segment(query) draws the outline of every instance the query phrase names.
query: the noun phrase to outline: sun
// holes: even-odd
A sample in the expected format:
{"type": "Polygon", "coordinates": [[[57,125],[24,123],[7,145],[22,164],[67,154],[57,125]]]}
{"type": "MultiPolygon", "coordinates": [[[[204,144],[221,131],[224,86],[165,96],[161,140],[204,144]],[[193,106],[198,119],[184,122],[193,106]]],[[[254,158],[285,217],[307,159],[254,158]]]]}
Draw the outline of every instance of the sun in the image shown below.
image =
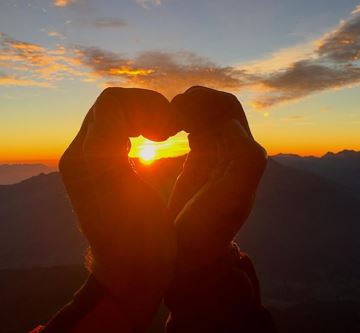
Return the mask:
{"type": "Polygon", "coordinates": [[[149,164],[153,162],[156,154],[155,146],[151,144],[147,143],[148,144],[144,144],[139,153],[139,155],[141,162],[145,164],[149,164]]]}

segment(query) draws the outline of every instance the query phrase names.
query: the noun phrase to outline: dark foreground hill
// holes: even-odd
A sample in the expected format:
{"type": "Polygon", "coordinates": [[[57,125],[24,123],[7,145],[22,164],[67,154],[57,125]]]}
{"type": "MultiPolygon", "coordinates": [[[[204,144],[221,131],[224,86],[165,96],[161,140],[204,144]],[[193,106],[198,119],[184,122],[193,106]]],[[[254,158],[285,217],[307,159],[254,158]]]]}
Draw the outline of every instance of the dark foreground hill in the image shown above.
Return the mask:
{"type": "MultiPolygon", "coordinates": [[[[358,332],[360,305],[360,274],[358,238],[360,209],[359,200],[347,187],[309,172],[284,166],[271,159],[259,189],[254,210],[238,236],[238,242],[243,250],[247,251],[254,260],[259,274],[266,303],[270,306],[282,332],[358,332]],[[341,331],[338,327],[347,328],[341,331]]],[[[5,302],[1,303],[0,320],[8,325],[6,332],[20,332],[37,322],[42,322],[61,304],[68,298],[84,278],[84,271],[81,267],[85,244],[76,226],[76,221],[57,172],[47,175],[41,175],[12,186],[0,186],[0,258],[2,295],[6,295],[5,302]],[[81,266],[38,268],[33,267],[66,265],[76,263],[81,266]],[[31,311],[26,310],[31,305],[31,311]]],[[[166,199],[183,159],[161,160],[154,166],[151,175],[148,168],[139,168],[142,175],[157,186],[166,199]]]]}
{"type": "Polygon", "coordinates": [[[5,185],[14,184],[31,177],[37,175],[41,173],[49,173],[55,171],[55,168],[43,164],[36,163],[32,164],[0,164],[0,184],[5,185]]]}

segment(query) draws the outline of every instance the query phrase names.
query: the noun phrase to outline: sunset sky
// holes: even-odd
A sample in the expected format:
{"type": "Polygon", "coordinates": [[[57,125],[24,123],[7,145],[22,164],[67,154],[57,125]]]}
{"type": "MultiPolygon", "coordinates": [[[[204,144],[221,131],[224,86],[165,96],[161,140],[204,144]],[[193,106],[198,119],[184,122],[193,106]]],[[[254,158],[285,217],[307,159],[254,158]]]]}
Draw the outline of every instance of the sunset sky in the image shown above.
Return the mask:
{"type": "MultiPolygon", "coordinates": [[[[142,87],[157,90],[169,98],[193,85],[203,85],[235,93],[243,105],[255,138],[272,154],[283,152],[304,155],[321,155],[327,152],[348,149],[360,150],[360,1],[340,0],[220,0],[107,0],[103,1],[87,0],[5,0],[0,2],[0,163],[23,161],[56,161],[75,135],[85,114],[99,93],[107,86],[142,87]]],[[[179,133],[176,137],[155,147],[155,157],[183,154],[187,151],[186,133],[179,133]]],[[[135,154],[149,144],[143,138],[134,140],[135,154]]]]}

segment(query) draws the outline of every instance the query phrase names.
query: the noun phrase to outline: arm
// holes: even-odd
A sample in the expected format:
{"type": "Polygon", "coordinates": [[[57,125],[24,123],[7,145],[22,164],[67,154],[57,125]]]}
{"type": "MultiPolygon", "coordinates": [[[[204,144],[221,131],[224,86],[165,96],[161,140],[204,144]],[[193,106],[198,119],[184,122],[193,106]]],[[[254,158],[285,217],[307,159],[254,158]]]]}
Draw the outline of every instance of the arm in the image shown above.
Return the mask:
{"type": "Polygon", "coordinates": [[[257,186],[266,165],[266,152],[252,137],[241,105],[233,95],[202,87],[195,87],[173,100],[174,106],[186,128],[190,131],[189,140],[191,150],[185,163],[184,168],[175,186],[169,205],[172,214],[176,217],[175,223],[178,245],[178,254],[183,262],[192,267],[204,265],[216,259],[233,238],[245,221],[251,210],[257,186]],[[197,112],[195,119],[191,117],[191,112],[197,112]],[[206,120],[201,122],[200,117],[206,120]]]}
{"type": "Polygon", "coordinates": [[[172,261],[174,254],[174,243],[171,226],[166,215],[166,209],[155,191],[142,181],[133,170],[127,156],[130,146],[129,137],[141,134],[160,140],[165,137],[168,102],[160,94],[142,89],[111,88],[104,91],[99,97],[89,112],[78,135],[64,154],[60,162],[60,171],[81,227],[89,241],[94,260],[92,271],[98,281],[110,294],[122,304],[124,317],[137,327],[144,328],[150,321],[162,297],[163,292],[166,288],[172,271],[172,261]],[[159,118],[155,123],[148,120],[159,118]]]}

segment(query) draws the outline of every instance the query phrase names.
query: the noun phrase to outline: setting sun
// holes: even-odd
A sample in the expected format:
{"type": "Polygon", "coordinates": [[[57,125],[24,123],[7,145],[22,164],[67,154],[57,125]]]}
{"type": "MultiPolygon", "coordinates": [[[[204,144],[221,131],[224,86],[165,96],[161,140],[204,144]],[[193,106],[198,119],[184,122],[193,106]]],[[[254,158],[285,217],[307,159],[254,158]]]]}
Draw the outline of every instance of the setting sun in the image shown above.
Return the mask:
{"type": "Polygon", "coordinates": [[[156,154],[156,150],[154,145],[150,142],[144,144],[139,153],[139,156],[142,163],[148,164],[152,163],[154,159],[156,154]]]}
{"type": "Polygon", "coordinates": [[[180,156],[188,153],[189,149],[188,142],[186,137],[186,133],[181,132],[165,141],[161,142],[155,142],[145,138],[142,136],[131,138],[131,149],[129,153],[129,157],[134,158],[139,158],[141,162],[145,164],[149,164],[158,159],[180,156]]]}

